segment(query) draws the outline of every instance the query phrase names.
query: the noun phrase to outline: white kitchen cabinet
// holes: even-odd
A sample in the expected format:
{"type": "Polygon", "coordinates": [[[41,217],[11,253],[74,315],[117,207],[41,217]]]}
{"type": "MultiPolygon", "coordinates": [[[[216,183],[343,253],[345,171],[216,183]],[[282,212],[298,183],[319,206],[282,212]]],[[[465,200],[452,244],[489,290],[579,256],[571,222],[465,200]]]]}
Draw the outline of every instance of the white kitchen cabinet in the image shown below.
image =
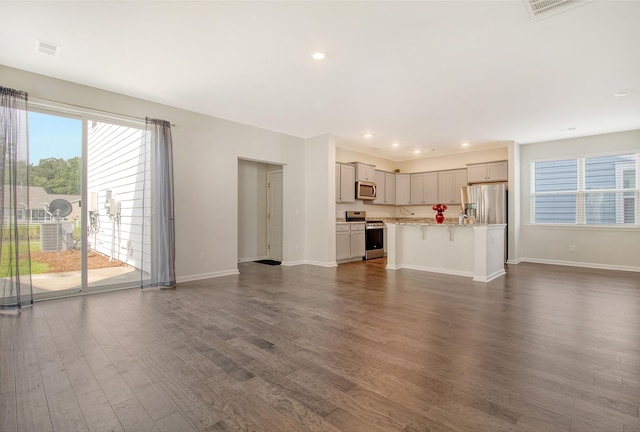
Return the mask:
{"type": "Polygon", "coordinates": [[[395,205],[410,205],[410,174],[395,174],[395,205]]]}
{"type": "Polygon", "coordinates": [[[508,161],[498,161],[494,162],[467,165],[467,175],[468,183],[481,183],[485,182],[508,181],[508,161]]]}
{"type": "Polygon", "coordinates": [[[461,169],[457,170],[442,171],[438,172],[438,203],[453,204],[459,204],[461,201],[461,187],[466,186],[467,184],[467,169],[461,169]]]}
{"type": "Polygon", "coordinates": [[[341,174],[340,172],[341,168],[341,164],[336,162],[335,167],[335,199],[336,203],[339,203],[341,199],[341,174]]]}
{"type": "Polygon", "coordinates": [[[412,205],[425,205],[436,204],[438,200],[438,172],[429,172],[425,173],[411,174],[411,180],[410,203],[412,205]]]}
{"type": "Polygon", "coordinates": [[[373,202],[373,204],[391,205],[396,205],[396,174],[377,170],[375,172],[376,194],[376,198],[373,202]]]}
{"type": "Polygon", "coordinates": [[[365,223],[336,223],[336,261],[351,260],[364,257],[365,255],[365,223]]]}
{"type": "Polygon", "coordinates": [[[337,223],[336,226],[336,260],[338,261],[347,259],[351,258],[351,241],[350,228],[349,224],[345,223],[337,223]]]}
{"type": "Polygon", "coordinates": [[[350,242],[351,258],[360,258],[365,256],[365,223],[360,224],[358,223],[356,224],[351,224],[350,238],[350,242]]]}
{"type": "Polygon", "coordinates": [[[370,165],[358,162],[355,163],[356,171],[356,177],[357,181],[362,181],[375,182],[375,174],[376,170],[374,165],[370,165]]]}
{"type": "Polygon", "coordinates": [[[386,181],[385,172],[376,170],[375,172],[376,194],[376,198],[373,202],[373,204],[386,204],[386,181]]]}
{"type": "Polygon", "coordinates": [[[336,163],[336,202],[341,203],[351,203],[355,202],[355,165],[336,163]]]}
{"type": "Polygon", "coordinates": [[[396,175],[393,173],[385,173],[385,205],[396,205],[396,175]]]}

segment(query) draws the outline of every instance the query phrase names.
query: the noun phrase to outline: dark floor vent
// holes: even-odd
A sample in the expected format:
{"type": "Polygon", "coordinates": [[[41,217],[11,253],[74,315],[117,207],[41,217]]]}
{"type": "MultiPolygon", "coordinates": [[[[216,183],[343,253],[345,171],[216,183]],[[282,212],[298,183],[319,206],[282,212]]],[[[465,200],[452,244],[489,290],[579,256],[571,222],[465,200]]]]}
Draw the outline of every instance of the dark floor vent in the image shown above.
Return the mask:
{"type": "Polygon", "coordinates": [[[279,265],[282,263],[279,261],[267,259],[263,259],[261,260],[254,261],[254,262],[263,264],[272,265],[279,265]]]}

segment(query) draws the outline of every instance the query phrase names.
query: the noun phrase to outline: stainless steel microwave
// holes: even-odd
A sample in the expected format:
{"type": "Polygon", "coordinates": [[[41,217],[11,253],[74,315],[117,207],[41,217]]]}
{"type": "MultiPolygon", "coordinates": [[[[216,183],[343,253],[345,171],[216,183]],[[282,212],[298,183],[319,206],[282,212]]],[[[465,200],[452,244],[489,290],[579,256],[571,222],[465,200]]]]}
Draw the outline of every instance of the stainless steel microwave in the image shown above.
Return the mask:
{"type": "Polygon", "coordinates": [[[355,191],[356,195],[356,199],[363,200],[376,200],[376,191],[377,187],[375,183],[371,182],[362,181],[358,181],[356,184],[356,189],[355,191]]]}

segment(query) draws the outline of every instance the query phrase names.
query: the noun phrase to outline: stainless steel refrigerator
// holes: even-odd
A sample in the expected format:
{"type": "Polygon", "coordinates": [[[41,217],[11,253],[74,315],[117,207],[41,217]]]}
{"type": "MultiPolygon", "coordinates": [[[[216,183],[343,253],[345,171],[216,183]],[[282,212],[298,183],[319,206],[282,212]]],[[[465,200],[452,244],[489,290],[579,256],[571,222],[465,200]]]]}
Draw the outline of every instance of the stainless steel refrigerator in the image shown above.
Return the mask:
{"type": "MultiPolygon", "coordinates": [[[[461,201],[462,209],[467,217],[467,223],[484,224],[507,224],[508,217],[507,210],[507,183],[489,183],[485,184],[478,184],[461,187],[461,201]]],[[[508,231],[505,227],[504,261],[506,262],[508,257],[508,231]]]]}
{"type": "Polygon", "coordinates": [[[506,183],[489,183],[487,184],[478,184],[461,187],[461,197],[462,209],[467,217],[475,223],[480,224],[496,224],[507,223],[507,200],[506,183]]]}

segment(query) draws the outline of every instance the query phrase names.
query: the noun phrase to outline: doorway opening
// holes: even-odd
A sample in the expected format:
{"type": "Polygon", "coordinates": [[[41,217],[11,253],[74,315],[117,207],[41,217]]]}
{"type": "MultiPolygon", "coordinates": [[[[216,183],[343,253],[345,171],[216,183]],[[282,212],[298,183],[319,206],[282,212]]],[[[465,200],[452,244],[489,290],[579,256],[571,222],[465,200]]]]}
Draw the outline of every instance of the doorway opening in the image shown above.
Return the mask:
{"type": "Polygon", "coordinates": [[[248,262],[266,260],[272,263],[282,262],[284,256],[283,237],[283,166],[248,160],[238,159],[238,262],[248,262]]]}

